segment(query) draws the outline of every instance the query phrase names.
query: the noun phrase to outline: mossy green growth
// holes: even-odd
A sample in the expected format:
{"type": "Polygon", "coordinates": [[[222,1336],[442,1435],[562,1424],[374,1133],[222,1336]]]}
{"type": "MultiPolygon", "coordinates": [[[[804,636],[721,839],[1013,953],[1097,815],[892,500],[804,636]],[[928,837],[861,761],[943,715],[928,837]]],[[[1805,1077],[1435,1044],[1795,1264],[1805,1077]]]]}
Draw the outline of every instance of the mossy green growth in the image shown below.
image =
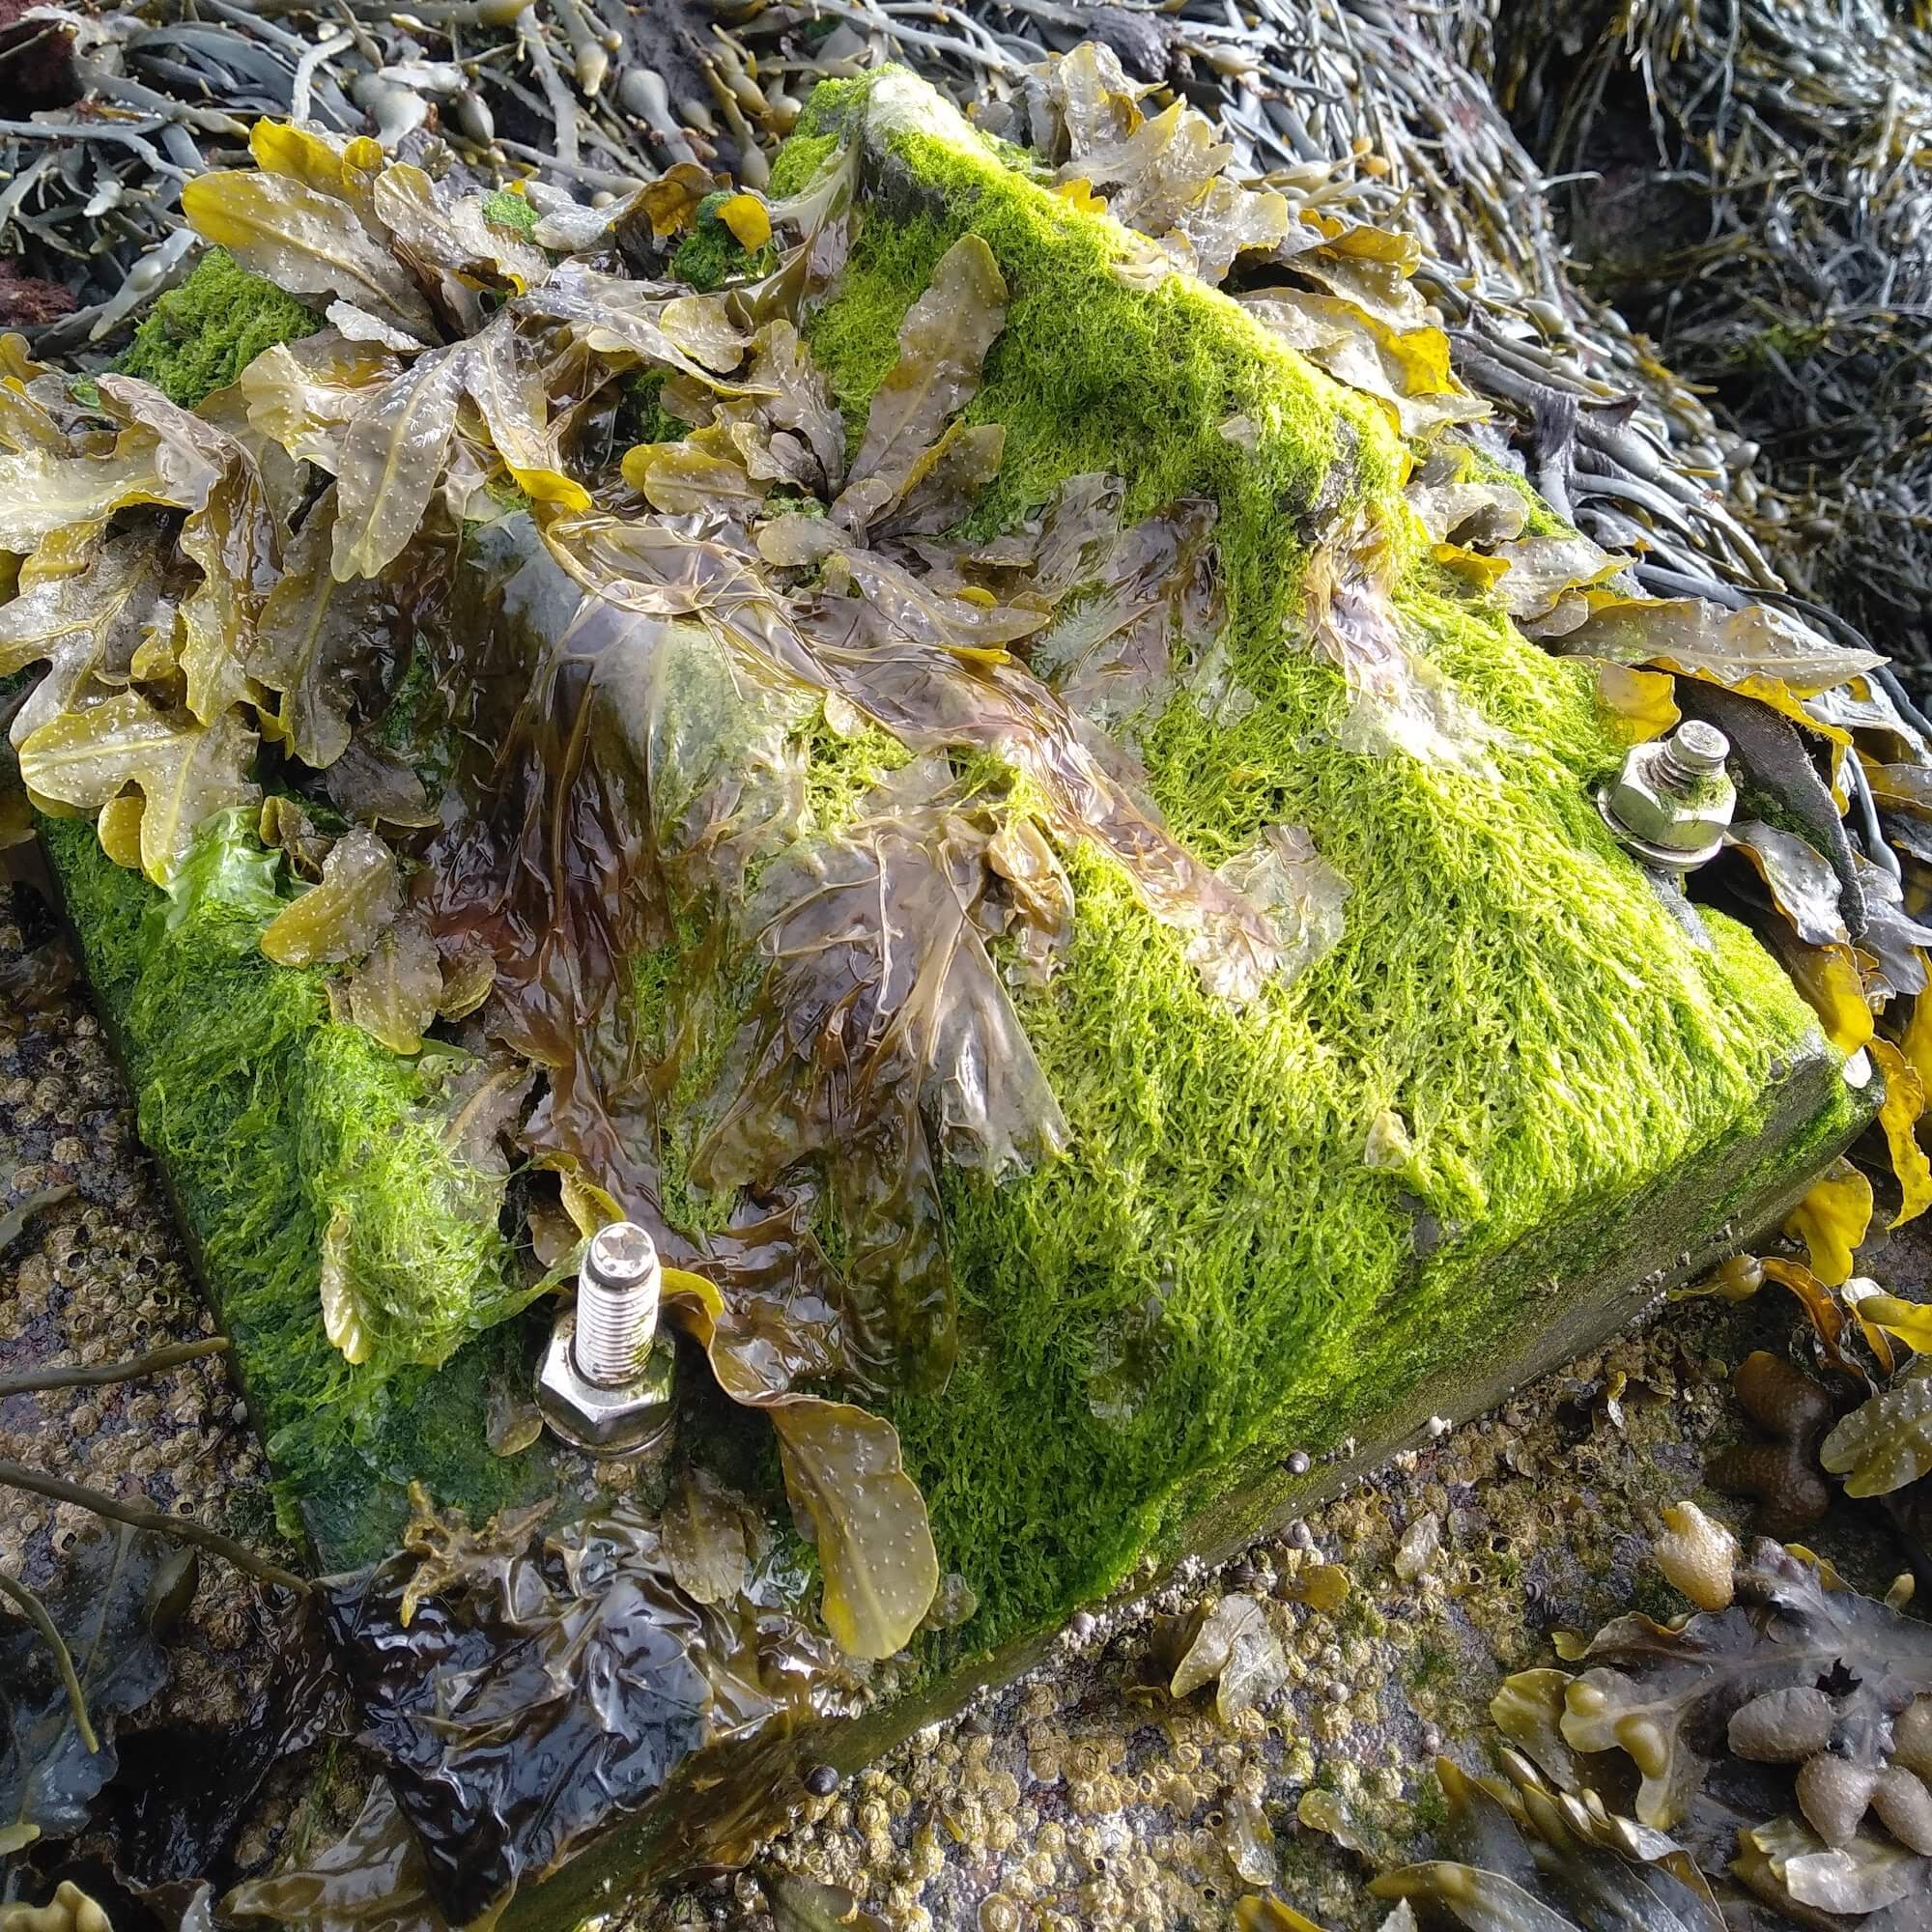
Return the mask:
{"type": "Polygon", "coordinates": [[[692,426],[663,408],[662,398],[667,372],[657,369],[630,377],[623,382],[617,418],[615,443],[620,451],[639,443],[675,440],[684,437],[692,426]]]}
{"type": "Polygon", "coordinates": [[[1474,481],[1498,483],[1512,490],[1523,499],[1526,514],[1525,534],[1535,536],[1573,536],[1577,534],[1574,525],[1556,513],[1521,473],[1479,448],[1470,447],[1467,475],[1474,481]]]}
{"type": "MultiPolygon", "coordinates": [[[[969,230],[990,244],[1009,289],[1008,317],[968,416],[1007,426],[1006,463],[974,522],[992,529],[1037,509],[1068,474],[1102,469],[1124,478],[1130,516],[1193,493],[1216,499],[1234,666],[1253,706],[1238,723],[1209,723],[1183,695],[1139,743],[1152,794],[1185,845],[1212,865],[1245,848],[1270,824],[1302,825],[1351,887],[1342,943],[1297,980],[1241,1011],[1211,996],[1116,865],[1091,845],[1065,853],[1078,906],[1070,956],[1048,989],[1018,993],[1026,1028],[1072,1129],[1068,1156],[1005,1186],[951,1174],[946,1205],[963,1324],[958,1365],[945,1391],[895,1406],[907,1457],[929,1497],[944,1566],[964,1572],[982,1605],[958,1639],[978,1649],[1108,1589],[1200,1503],[1293,1447],[1328,1447],[1432,1376],[1509,1346],[1546,1271],[1574,1281],[1633,1238],[1633,1216],[1675,1172],[1748,1138],[1781,1069],[1823,1049],[1809,1011],[1745,930],[1714,915],[1710,949],[1694,946],[1600,822],[1590,789],[1621,753],[1596,711],[1589,673],[1523,639],[1497,610],[1443,596],[1439,571],[1412,562],[1393,593],[1405,643],[1461,719],[1434,756],[1371,748],[1339,671],[1308,649],[1299,600],[1307,546],[1356,509],[1397,530],[1402,454],[1379,414],[1270,338],[1236,305],[1183,276],[1149,288],[1120,279],[1120,233],[1014,174],[906,76],[822,84],[800,132],[862,141],[858,233],[845,275],[808,328],[855,433],[896,351],[895,329],[943,251],[969,230]],[[1364,1160],[1372,1124],[1398,1114],[1413,1151],[1393,1170],[1364,1160]],[[1252,446],[1219,433],[1237,412],[1257,427],[1252,446]]],[[[1819,1121],[1820,1147],[1850,1120],[1819,1121]]]]}
{"type": "Polygon", "coordinates": [[[867,796],[911,760],[911,754],[897,739],[868,724],[850,733],[834,730],[819,710],[796,741],[805,765],[806,816],[803,830],[809,835],[835,836],[852,822],[867,796]]]}
{"type": "Polygon", "coordinates": [[[774,160],[768,188],[774,199],[783,199],[797,194],[812,182],[824,162],[840,146],[838,134],[793,131],[774,160]]]}
{"type": "Polygon", "coordinates": [[[141,1136],[159,1156],[234,1342],[248,1399],[274,1463],[278,1507],[292,1532],[299,1510],[329,1563],[347,1566],[386,1548],[404,1518],[403,1487],[411,1478],[480,1514],[524,1497],[540,1471],[532,1459],[498,1460],[482,1441],[481,1380],[517,1354],[516,1338],[500,1334],[466,1349],[438,1375],[435,1401],[421,1400],[432,1367],[383,1354],[352,1367],[326,1337],[317,1287],[325,1232],[338,1211],[347,1217],[354,1271],[383,1300],[409,1311],[424,1354],[447,1357],[462,1340],[521,1304],[485,1181],[442,1138],[430,1068],[390,1053],[355,1028],[331,1023],[321,976],[272,965],[258,949],[261,928],[282,904],[276,866],[233,812],[213,821],[167,894],[108,861],[87,820],[42,821],[96,994],[114,1022],[136,1096],[141,1136]]]}
{"type": "Polygon", "coordinates": [[[487,220],[526,237],[532,234],[539,224],[540,217],[537,210],[527,197],[509,188],[497,188],[483,199],[482,213],[487,220]]]}
{"type": "Polygon", "coordinates": [[[1250,629],[1280,637],[1299,591],[1292,565],[1319,530],[1395,484],[1403,457],[1377,406],[1330,382],[1218,294],[1189,276],[1171,275],[1151,289],[1115,273],[1130,261],[1123,232],[1009,170],[956,115],[928,113],[921,84],[893,69],[871,78],[819,84],[778,165],[784,172],[790,148],[865,125],[858,236],[834,298],[808,321],[806,338],[837,393],[855,450],[871,396],[897,357],[896,327],[945,250],[970,230],[990,245],[1009,290],[1004,329],[989,353],[966,422],[1000,422],[1007,433],[1000,473],[980,501],[971,527],[991,532],[1039,509],[1069,474],[1112,470],[1129,484],[1123,515],[1135,519],[1185,496],[1212,497],[1219,505],[1219,549],[1232,601],[1250,629]],[[1254,427],[1252,446],[1222,432],[1236,415],[1254,427]],[[912,99],[877,113],[881,87],[912,99]],[[874,137],[872,121],[891,120],[893,131],[874,137]]]}
{"type": "Polygon", "coordinates": [[[311,334],[324,326],[322,317],[266,279],[242,269],[224,249],[210,248],[182,285],[162,295],[137,330],[120,364],[124,372],[153,383],[179,407],[191,408],[211,392],[232,384],[254,357],[271,345],[311,334]]]}
{"type": "Polygon", "coordinates": [[[701,294],[711,292],[732,277],[762,272],[776,264],[776,248],[769,242],[756,250],[747,250],[717,212],[731,196],[722,190],[703,197],[696,210],[692,229],[673,253],[669,266],[672,274],[701,294]]]}

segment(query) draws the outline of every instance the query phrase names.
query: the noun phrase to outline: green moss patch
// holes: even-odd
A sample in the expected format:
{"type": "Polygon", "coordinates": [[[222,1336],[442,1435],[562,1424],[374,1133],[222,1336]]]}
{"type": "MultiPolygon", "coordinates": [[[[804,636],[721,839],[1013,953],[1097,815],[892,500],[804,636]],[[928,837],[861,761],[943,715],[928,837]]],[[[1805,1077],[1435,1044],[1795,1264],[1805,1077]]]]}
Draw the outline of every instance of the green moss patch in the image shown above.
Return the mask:
{"type": "Polygon", "coordinates": [[[325,1335],[317,1283],[325,1231],[339,1209],[350,1220],[355,1265],[372,1285],[416,1308],[424,1330],[476,1327],[515,1298],[494,1212],[478,1213],[478,1178],[450,1149],[434,1119],[432,1075],[353,1028],[331,1024],[321,975],[272,966],[258,950],[261,928],[284,902],[275,886],[277,862],[228,819],[215,819],[168,894],[108,861],[87,820],[43,820],[95,990],[114,1021],[137,1100],[140,1133],[160,1158],[234,1341],[256,1424],[270,1445],[285,1524],[293,1531],[298,1509],[331,1562],[347,1566],[385,1550],[404,1519],[403,1486],[420,1478],[439,1495],[485,1512],[526,1495],[539,1470],[532,1458],[499,1461],[482,1441],[481,1381],[518,1355],[515,1337],[498,1334],[456,1356],[426,1400],[430,1365],[345,1361],[325,1335]]]}
{"type": "Polygon", "coordinates": [[[673,274],[696,291],[710,293],[731,277],[763,272],[776,263],[776,249],[769,243],[756,250],[747,250],[717,213],[731,196],[721,190],[703,198],[695,213],[693,226],[672,256],[669,267],[673,274]]]}
{"type": "Polygon", "coordinates": [[[508,188],[498,188],[484,198],[482,212],[487,220],[525,236],[530,236],[539,224],[540,216],[534,205],[525,195],[508,188]]]}
{"type": "Polygon", "coordinates": [[[231,384],[257,355],[274,344],[305,336],[323,327],[323,318],[266,279],[242,270],[224,249],[210,248],[181,286],[159,297],[120,361],[123,371],[155,384],[178,406],[190,409],[212,391],[231,384]]]}
{"type": "Polygon", "coordinates": [[[1182,276],[1150,289],[1121,279],[1121,233],[1008,170],[963,128],[874,111],[867,81],[821,86],[800,129],[812,142],[864,126],[860,228],[845,275],[807,330],[858,436],[868,399],[895,358],[896,327],[943,251],[968,230],[989,242],[1009,288],[1008,318],[967,418],[1006,425],[1006,463],[974,524],[990,530],[1037,510],[1068,475],[1100,469],[1125,479],[1129,516],[1197,494],[1215,498],[1235,667],[1254,705],[1236,724],[1214,724],[1179,696],[1141,743],[1152,793],[1185,844],[1212,865],[1280,822],[1303,826],[1351,886],[1343,943],[1297,982],[1239,1013],[1209,995],[1117,867],[1091,846],[1065,854],[1079,907],[1072,954],[1049,989],[1019,994],[1027,1030],[1073,1131],[1069,1157],[1000,1189],[953,1174],[947,1206],[963,1318],[959,1364],[944,1392],[897,1406],[906,1450],[931,1502],[942,1557],[980,1593],[967,1643],[984,1645],[1106,1589],[1205,1496],[1288,1448],[1331,1446],[1435,1369],[1509,1344],[1537,1264],[1579,1275],[1578,1229],[1628,1240],[1626,1215],[1678,1168],[1752,1132],[1780,1065],[1818,1042],[1810,1013],[1747,933],[1714,917],[1712,949],[1695,948],[1600,823],[1589,788],[1621,755],[1595,712],[1588,670],[1548,656],[1493,611],[1438,595],[1435,572],[1418,567],[1396,593],[1405,642],[1489,740],[1466,764],[1349,748],[1350,698],[1339,672],[1308,651],[1300,607],[1306,546],[1357,507],[1394,526],[1402,455],[1379,414],[1279,345],[1233,302],[1182,276]],[[1371,1126],[1397,1114],[1413,1147],[1399,1169],[1366,1163],[1371,1126]],[[1236,414],[1255,426],[1252,440],[1220,433],[1236,414]],[[1540,1246],[1560,1226],[1568,1253],[1540,1246]]]}
{"type": "MultiPolygon", "coordinates": [[[[1115,273],[1130,261],[1122,231],[1010,172],[957,123],[964,141],[914,125],[868,148],[860,191],[863,217],[844,276],[805,331],[814,355],[830,376],[856,449],[870,398],[897,356],[897,324],[929,282],[937,259],[967,231],[991,246],[1009,290],[1005,327],[985,360],[981,385],[963,420],[1003,424],[1007,433],[1001,471],[977,507],[971,526],[991,532],[1041,508],[1069,474],[1111,470],[1129,484],[1122,519],[1131,521],[1186,496],[1211,497],[1219,506],[1218,541],[1231,602],[1249,630],[1280,638],[1300,587],[1291,565],[1319,531],[1396,483],[1402,455],[1377,406],[1332,383],[1216,292],[1178,274],[1148,290],[1115,273]],[[1236,417],[1244,417],[1253,440],[1223,434],[1236,417]]],[[[866,83],[822,83],[801,127],[808,139],[861,110],[866,83]]]]}

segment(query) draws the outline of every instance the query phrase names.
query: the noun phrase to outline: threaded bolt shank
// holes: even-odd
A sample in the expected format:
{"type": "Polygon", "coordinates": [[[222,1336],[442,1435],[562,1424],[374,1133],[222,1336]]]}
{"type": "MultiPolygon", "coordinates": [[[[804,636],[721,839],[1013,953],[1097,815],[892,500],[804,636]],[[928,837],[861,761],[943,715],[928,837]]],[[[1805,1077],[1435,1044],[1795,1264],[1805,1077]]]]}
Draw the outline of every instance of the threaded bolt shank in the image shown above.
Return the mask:
{"type": "Polygon", "coordinates": [[[586,1381],[605,1388],[623,1386],[637,1378],[655,1335],[661,1290],[661,1263],[650,1234],[639,1224],[618,1221],[594,1235],[579,1273],[576,1326],[571,1353],[574,1366],[586,1381]]]}
{"type": "Polygon", "coordinates": [[[1673,776],[1686,780],[1708,776],[1722,771],[1730,750],[1729,741],[1722,731],[1703,721],[1692,719],[1681,723],[1665,741],[1664,762],[1673,776]]]}

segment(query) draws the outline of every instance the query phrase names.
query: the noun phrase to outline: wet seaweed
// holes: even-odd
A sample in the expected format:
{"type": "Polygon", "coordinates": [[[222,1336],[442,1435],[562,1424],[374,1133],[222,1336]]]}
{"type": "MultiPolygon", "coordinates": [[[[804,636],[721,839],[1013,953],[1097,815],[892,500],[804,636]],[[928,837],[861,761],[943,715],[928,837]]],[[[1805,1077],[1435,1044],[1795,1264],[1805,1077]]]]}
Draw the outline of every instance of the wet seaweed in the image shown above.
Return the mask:
{"type": "MultiPolygon", "coordinates": [[[[403,1816],[415,1828],[431,1891],[450,1923],[467,1924],[556,1867],[586,1834],[650,1795],[692,1751],[811,1715],[849,1709],[851,1694],[831,1648],[777,1607],[759,1608],[742,1594],[705,1605],[683,1591],[656,1522],[623,1506],[548,1530],[523,1511],[479,1530],[435,1516],[420,1499],[400,1552],[372,1572],[331,1585],[327,1612],[362,1713],[365,1741],[378,1752],[403,1816]]],[[[281,1894],[254,1891],[258,1911],[281,1894]]]]}

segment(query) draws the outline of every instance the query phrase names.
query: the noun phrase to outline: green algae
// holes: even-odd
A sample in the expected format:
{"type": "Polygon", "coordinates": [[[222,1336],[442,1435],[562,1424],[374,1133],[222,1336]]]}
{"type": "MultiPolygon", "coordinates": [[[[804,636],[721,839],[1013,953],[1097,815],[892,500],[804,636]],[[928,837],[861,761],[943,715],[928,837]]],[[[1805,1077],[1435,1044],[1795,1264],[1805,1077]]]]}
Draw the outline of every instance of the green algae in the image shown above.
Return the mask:
{"type": "MultiPolygon", "coordinates": [[[[806,337],[846,414],[848,440],[856,450],[869,400],[897,356],[896,327],[947,249],[969,230],[990,245],[1009,289],[1006,327],[985,359],[980,387],[962,420],[1002,423],[1007,433],[1001,468],[968,526],[976,532],[1002,529],[1043,506],[1068,475],[1110,470],[1127,482],[1123,520],[1140,518],[1185,496],[1212,497],[1219,505],[1218,543],[1231,602],[1251,631],[1280,637],[1299,590],[1290,564],[1320,530],[1395,486],[1403,457],[1378,407],[1329,381],[1218,294],[1186,276],[1171,275],[1150,290],[1116,275],[1130,254],[1119,228],[1017,177],[983,150],[916,127],[892,134],[874,177],[862,180],[863,219],[837,295],[807,322],[806,337]],[[1252,447],[1222,433],[1236,415],[1253,427],[1252,447]]],[[[864,88],[871,82],[831,83],[817,89],[801,126],[810,135],[853,107],[850,93],[820,103],[827,88],[864,88]]]]}
{"type": "Polygon", "coordinates": [[[321,317],[268,280],[242,270],[224,249],[209,248],[183,284],[161,296],[138,328],[119,366],[127,373],[153,383],[179,407],[192,408],[213,390],[230,385],[253,358],[268,347],[312,333],[324,326],[321,317]]]}
{"type": "MultiPolygon", "coordinates": [[[[1378,411],[1326,380],[1223,299],[1185,278],[1129,285],[1118,232],[1003,169],[991,151],[908,124],[868,159],[865,215],[843,283],[807,328],[858,438],[903,316],[947,246],[971,228],[994,247],[1012,299],[968,419],[1007,426],[1007,461],[973,527],[1009,527],[1083,469],[1122,474],[1131,517],[1190,494],[1216,499],[1236,667],[1255,707],[1237,724],[1210,724],[1183,698],[1151,724],[1141,746],[1153,794],[1186,844],[1214,864],[1276,822],[1303,823],[1353,888],[1343,945],[1300,982],[1239,1015],[1202,993],[1177,944],[1094,849],[1064,853],[1078,903],[1071,958],[1050,987],[1019,993],[1027,1029],[1074,1131],[1071,1157],[1000,1190],[953,1174],[945,1186],[965,1348],[947,1391],[896,1406],[909,1461],[929,1495],[944,1566],[970,1577],[982,1608],[948,1648],[980,1650],[1106,1589],[1216,1492],[1255,1478],[1291,1446],[1324,1447],[1426,1378],[1510,1344],[1526,1298],[1631,1239],[1631,1217],[1672,1168],[1749,1136],[1776,1063],[1816,1046],[1812,1022],[1768,957],[1720,921],[1711,953],[1695,953],[1598,821],[1587,789],[1621,753],[1596,718],[1587,674],[1523,641],[1497,613],[1442,595],[1443,574],[1414,565],[1396,592],[1409,642],[1504,740],[1492,779],[1341,747],[1347,693],[1294,639],[1308,546],[1355,509],[1391,510],[1404,458],[1378,411]],[[1375,1172],[1360,1160],[1371,1121],[1399,1108],[1416,1146],[1407,1171],[1375,1172]],[[1255,426],[1252,447],[1220,434],[1235,414],[1255,426]]],[[[355,1442],[291,1469],[291,1486],[329,1496],[367,1457],[485,1512],[515,1472],[483,1460],[464,1388],[503,1330],[443,1370],[432,1401],[390,1403],[355,1442]],[[442,1431],[434,1444],[382,1434],[442,1431]]],[[[238,1230],[223,1265],[258,1275],[265,1308],[315,1310],[313,1207],[304,1274],[275,1245],[266,1203],[287,1204],[294,1154],[209,1224],[238,1230]]],[[[730,1207],[687,1186],[688,1121],[748,989],[721,970],[710,1018],[666,1110],[661,1153],[672,1219],[702,1230],[730,1207]]],[[[895,762],[891,739],[812,728],[800,743],[811,831],[835,834],[895,762]]],[[[824,84],[773,173],[780,195],[811,178],[874,81],[824,84]]],[[[265,1316],[261,1355],[280,1458],[311,1360],[265,1316]]],[[[703,951],[698,931],[636,964],[632,993],[640,1030],[662,1030],[673,982],[703,951]]],[[[1831,1112],[1770,1162],[1792,1172],[1847,1125],[1831,1112]]],[[[333,1108],[364,1105],[359,1073],[331,1089],[319,1064],[310,1093],[333,1108]]],[[[110,920],[88,945],[102,988],[115,968],[110,920]]],[[[300,1147],[286,1095],[267,1147],[300,1147]]],[[[148,892],[94,855],[116,894],[148,892]]],[[[250,1123],[254,1089],[220,1097],[250,1123]]],[[[1744,1202],[1767,1180],[1754,1171],[1731,1189],[1744,1202]]]]}
{"type": "Polygon", "coordinates": [[[636,444],[678,440],[687,434],[691,426],[662,407],[662,392],[666,380],[666,371],[654,370],[627,378],[623,382],[613,440],[617,447],[628,448],[636,444]]]}
{"type": "Polygon", "coordinates": [[[854,732],[834,731],[820,709],[796,742],[805,763],[806,833],[834,837],[854,820],[865,798],[909,761],[912,754],[895,737],[868,724],[854,732]]]}
{"type": "Polygon", "coordinates": [[[787,140],[773,162],[768,190],[774,199],[781,200],[798,194],[814,179],[822,165],[839,146],[839,137],[835,133],[811,133],[800,127],[787,140]]]}
{"type": "Polygon", "coordinates": [[[506,188],[497,188],[483,199],[482,213],[487,220],[526,237],[532,235],[541,218],[537,210],[526,196],[506,188]]]}
{"type": "MultiPolygon", "coordinates": [[[[963,129],[936,132],[913,115],[865,138],[861,225],[844,278],[807,329],[857,437],[868,399],[895,356],[895,328],[942,252],[969,229],[991,245],[1011,295],[969,418],[1007,426],[1006,461],[972,527],[1001,528],[1039,507],[1068,474],[1106,469],[1125,480],[1130,517],[1191,494],[1215,497],[1235,669],[1254,705],[1237,724],[1211,723],[1180,696],[1140,741],[1152,795],[1186,846],[1211,865],[1240,851],[1268,824],[1301,824],[1352,887],[1342,944],[1299,981],[1240,1013],[1209,996],[1119,869],[1091,846],[1064,853],[1078,906],[1071,955],[1049,988],[1018,991],[1027,1031],[1073,1131],[1069,1157],[1000,1188],[950,1174],[946,1210],[962,1312],[960,1363],[942,1395],[901,1400],[895,1416],[931,1506],[944,1565],[964,1571],[982,1604],[964,1639],[977,1650],[1106,1590],[1212,1495],[1295,1446],[1328,1447],[1427,1378],[1508,1344],[1543,1279],[1588,1276],[1587,1229],[1629,1244],[1641,1204],[1674,1170],[1749,1137],[1776,1068],[1818,1044],[1812,1016],[1747,933],[1716,919],[1712,950],[1696,950],[1600,823],[1589,789],[1621,756],[1596,712],[1589,674],[1522,639],[1497,611],[1441,596],[1439,572],[1414,564],[1394,592],[1406,641],[1483,726],[1482,756],[1463,765],[1346,748],[1350,699],[1340,675],[1300,643],[1301,573],[1309,543],[1359,505],[1392,527],[1403,459],[1379,414],[1271,340],[1236,305],[1181,276],[1149,289],[1121,279],[1119,233],[1000,167],[963,129]],[[1368,1128],[1384,1108],[1401,1113],[1415,1149],[1402,1172],[1364,1164],[1368,1128]],[[1235,413],[1257,426],[1251,448],[1219,434],[1235,413]]],[[[873,80],[821,85],[800,128],[818,141],[861,121],[873,80]]],[[[1848,1122],[1820,1120],[1821,1146],[1848,1122]]]]}
{"type": "Polygon", "coordinates": [[[137,1102],[140,1133],[160,1159],[234,1341],[249,1402],[275,1464],[277,1505],[292,1534],[300,1511],[331,1561],[348,1565],[385,1548],[404,1517],[403,1484],[417,1477],[437,1494],[487,1512],[526,1492],[534,1465],[498,1461],[481,1440],[481,1378],[516,1350],[506,1338],[468,1350],[437,1377],[435,1401],[422,1401],[434,1365],[381,1355],[352,1367],[326,1338],[318,1293],[318,1261],[330,1216],[347,1214],[356,1274],[440,1341],[424,1351],[446,1359],[461,1339],[519,1304],[494,1213],[478,1211],[488,1184],[444,1143],[433,1114],[434,1077],[351,1027],[331,1024],[321,976],[271,965],[259,952],[260,929],[280,906],[273,860],[229,817],[212,821],[175,887],[165,894],[108,861],[86,820],[42,821],[94,987],[113,1019],[137,1102]]]}
{"type": "Polygon", "coordinates": [[[699,293],[711,293],[729,278],[765,272],[776,264],[776,249],[769,242],[757,250],[747,250],[717,213],[732,196],[724,190],[703,197],[694,213],[693,227],[673,253],[669,266],[672,274],[699,293]]]}

